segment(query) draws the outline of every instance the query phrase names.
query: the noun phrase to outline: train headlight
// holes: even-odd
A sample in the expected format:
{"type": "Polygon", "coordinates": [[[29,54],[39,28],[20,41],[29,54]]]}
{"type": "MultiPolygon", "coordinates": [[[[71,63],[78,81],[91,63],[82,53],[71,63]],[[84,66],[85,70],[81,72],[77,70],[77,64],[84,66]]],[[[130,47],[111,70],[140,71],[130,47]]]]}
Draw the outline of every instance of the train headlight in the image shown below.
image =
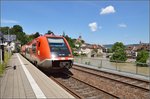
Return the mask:
{"type": "Polygon", "coordinates": [[[54,58],[57,56],[54,54],[51,55],[53,59],[54,58]]]}

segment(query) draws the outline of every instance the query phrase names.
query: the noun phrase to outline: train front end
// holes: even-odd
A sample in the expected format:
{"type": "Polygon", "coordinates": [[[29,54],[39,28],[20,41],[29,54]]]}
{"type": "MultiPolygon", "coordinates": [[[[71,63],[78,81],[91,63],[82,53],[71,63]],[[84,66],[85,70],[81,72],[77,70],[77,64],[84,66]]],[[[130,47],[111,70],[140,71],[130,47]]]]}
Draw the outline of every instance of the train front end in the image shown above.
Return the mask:
{"type": "Polygon", "coordinates": [[[72,67],[73,63],[73,57],[71,49],[67,41],[64,37],[55,37],[51,38],[49,36],[48,39],[47,37],[50,48],[52,63],[52,68],[65,68],[70,69],[72,67]]]}
{"type": "Polygon", "coordinates": [[[42,65],[48,69],[46,70],[56,71],[64,69],[70,69],[72,67],[73,63],[73,57],[71,49],[67,41],[64,37],[60,36],[48,36],[46,37],[47,39],[48,44],[50,53],[50,59],[46,59],[41,65],[42,65]]]}

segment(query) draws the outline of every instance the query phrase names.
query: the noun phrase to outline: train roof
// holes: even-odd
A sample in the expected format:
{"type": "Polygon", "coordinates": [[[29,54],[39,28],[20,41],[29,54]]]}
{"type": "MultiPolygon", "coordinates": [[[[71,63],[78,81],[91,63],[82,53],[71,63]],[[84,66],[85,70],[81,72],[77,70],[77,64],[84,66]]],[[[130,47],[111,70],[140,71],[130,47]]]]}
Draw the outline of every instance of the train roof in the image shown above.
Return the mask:
{"type": "Polygon", "coordinates": [[[46,37],[59,38],[63,38],[63,36],[59,36],[50,34],[45,34],[47,35],[40,36],[34,39],[26,44],[24,45],[29,45],[35,41],[36,40],[42,37],[46,37]]]}
{"type": "Polygon", "coordinates": [[[43,36],[48,37],[54,37],[59,38],[63,38],[63,36],[51,35],[47,35],[47,34],[43,36]]]}

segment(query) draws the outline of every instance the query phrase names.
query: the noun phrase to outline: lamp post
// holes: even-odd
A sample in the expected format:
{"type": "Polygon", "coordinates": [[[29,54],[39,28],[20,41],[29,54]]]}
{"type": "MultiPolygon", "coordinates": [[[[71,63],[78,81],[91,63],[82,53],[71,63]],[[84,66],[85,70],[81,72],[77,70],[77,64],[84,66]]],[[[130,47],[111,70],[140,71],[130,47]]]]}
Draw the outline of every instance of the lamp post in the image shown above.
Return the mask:
{"type": "Polygon", "coordinates": [[[2,43],[1,47],[2,51],[2,60],[4,63],[4,43],[3,45],[4,41],[4,38],[3,35],[1,39],[2,43]]]}
{"type": "Polygon", "coordinates": [[[1,46],[1,63],[5,62],[4,61],[4,38],[2,34],[1,37],[1,43],[2,41],[1,46]]]}

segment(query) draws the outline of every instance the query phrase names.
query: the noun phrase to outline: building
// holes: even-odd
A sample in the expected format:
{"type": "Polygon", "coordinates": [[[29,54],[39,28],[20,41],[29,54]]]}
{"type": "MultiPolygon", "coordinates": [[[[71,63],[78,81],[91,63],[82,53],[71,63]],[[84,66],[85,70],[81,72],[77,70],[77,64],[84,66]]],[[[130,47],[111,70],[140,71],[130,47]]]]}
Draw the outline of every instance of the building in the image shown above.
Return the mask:
{"type": "Polygon", "coordinates": [[[126,53],[128,58],[136,58],[137,57],[137,53],[142,50],[146,50],[146,51],[150,52],[150,44],[148,43],[140,43],[139,45],[133,46],[135,45],[131,46],[128,46],[126,49],[126,53]]]}
{"type": "Polygon", "coordinates": [[[81,52],[82,54],[86,54],[88,57],[92,57],[101,56],[103,54],[103,50],[102,46],[94,44],[90,44],[84,43],[86,44],[82,44],[81,47],[81,52]]]}
{"type": "Polygon", "coordinates": [[[73,48],[74,53],[78,55],[86,55],[88,57],[93,57],[102,56],[103,54],[104,51],[105,53],[106,49],[106,48],[100,45],[96,44],[92,44],[84,43],[84,39],[83,41],[81,36],[79,36],[77,40],[76,38],[74,42],[76,48],[73,48]]]}
{"type": "Polygon", "coordinates": [[[82,37],[80,35],[77,40],[76,38],[75,45],[76,47],[80,47],[82,44],[82,37]]]}
{"type": "Polygon", "coordinates": [[[2,45],[2,39],[4,44],[5,38],[3,36],[3,34],[0,30],[0,45],[2,45]]]}
{"type": "Polygon", "coordinates": [[[2,45],[2,40],[1,40],[3,36],[4,42],[3,40],[3,44],[6,50],[12,52],[10,51],[15,51],[16,47],[16,41],[15,43],[16,39],[16,35],[2,35],[4,34],[0,32],[0,45],[2,45]]]}

